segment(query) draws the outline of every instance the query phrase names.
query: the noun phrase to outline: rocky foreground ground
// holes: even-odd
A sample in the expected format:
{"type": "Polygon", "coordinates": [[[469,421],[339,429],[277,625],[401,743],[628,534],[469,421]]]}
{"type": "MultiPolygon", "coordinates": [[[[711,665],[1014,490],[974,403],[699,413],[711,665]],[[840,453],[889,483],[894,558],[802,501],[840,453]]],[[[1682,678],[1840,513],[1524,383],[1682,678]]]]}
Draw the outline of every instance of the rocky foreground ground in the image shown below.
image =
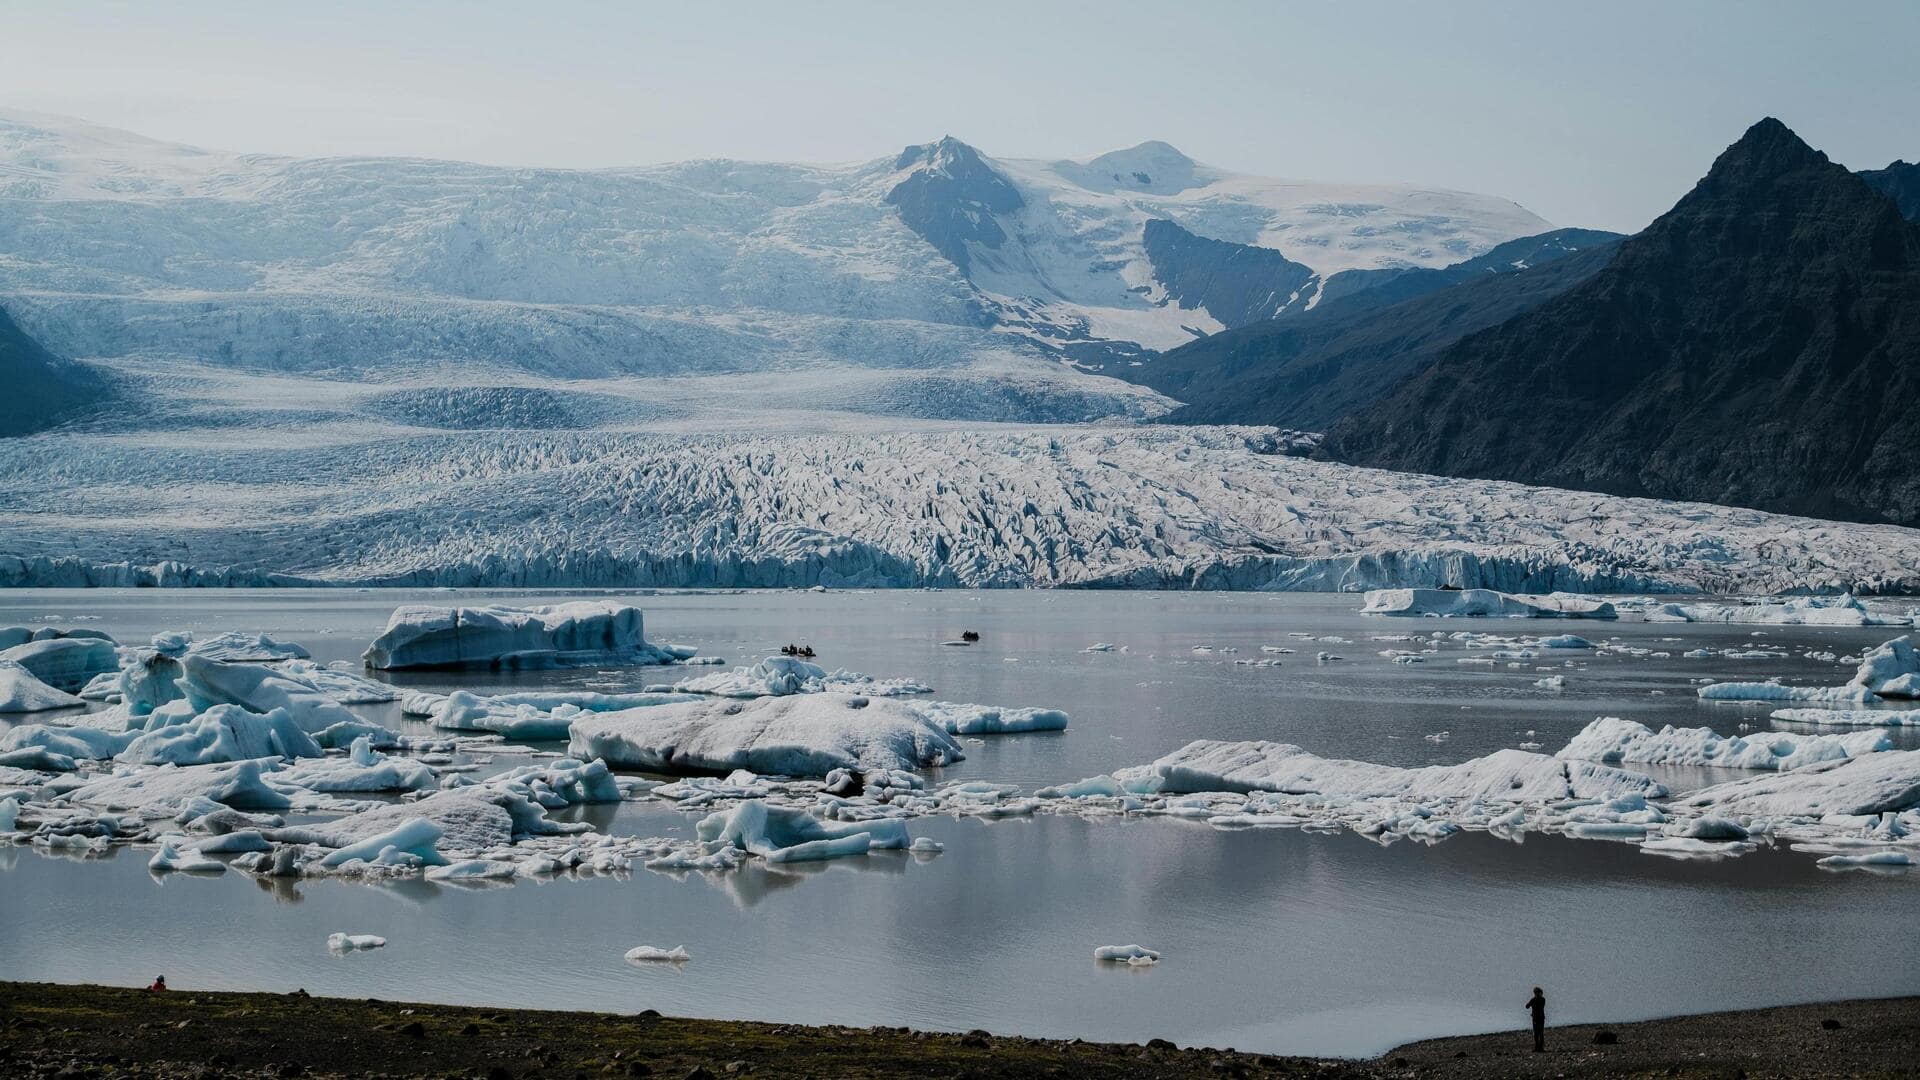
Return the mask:
{"type": "Polygon", "coordinates": [[[1723,1013],[1623,1025],[1555,1028],[1546,1054],[1532,1055],[1524,1033],[1478,1036],[1413,1043],[1370,1061],[1296,1058],[1177,1047],[1159,1040],[1138,1046],[873,1028],[815,1027],[625,1015],[484,1009],[289,995],[142,991],[92,986],[0,983],[0,1075],[11,1077],[599,1077],[603,1076],[876,1078],[881,1077],[1343,1077],[1650,1076],[1654,1077],[1920,1076],[1920,997],[1723,1013]]]}

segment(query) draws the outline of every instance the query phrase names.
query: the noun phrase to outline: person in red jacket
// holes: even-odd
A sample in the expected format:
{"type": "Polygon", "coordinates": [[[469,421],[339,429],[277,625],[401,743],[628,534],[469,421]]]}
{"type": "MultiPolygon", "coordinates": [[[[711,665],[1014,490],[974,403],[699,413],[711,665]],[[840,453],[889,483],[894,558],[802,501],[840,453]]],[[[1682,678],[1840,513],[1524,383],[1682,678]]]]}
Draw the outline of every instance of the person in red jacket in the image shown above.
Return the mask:
{"type": "Polygon", "coordinates": [[[164,976],[156,976],[155,980],[146,989],[150,992],[163,992],[169,989],[165,981],[164,976]]]}
{"type": "Polygon", "coordinates": [[[1535,987],[1531,997],[1524,1007],[1530,1011],[1534,1041],[1534,1052],[1544,1052],[1545,1002],[1544,993],[1540,987],[1535,987]]]}

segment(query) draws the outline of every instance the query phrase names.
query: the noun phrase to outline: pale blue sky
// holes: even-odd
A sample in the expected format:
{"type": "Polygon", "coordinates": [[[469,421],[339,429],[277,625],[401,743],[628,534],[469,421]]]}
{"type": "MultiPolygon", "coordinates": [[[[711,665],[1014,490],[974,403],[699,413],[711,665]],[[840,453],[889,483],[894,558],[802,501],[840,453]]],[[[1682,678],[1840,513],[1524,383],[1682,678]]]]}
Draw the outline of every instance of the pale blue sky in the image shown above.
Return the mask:
{"type": "Polygon", "coordinates": [[[62,112],[168,139],[238,150],[302,154],[409,154],[515,164],[606,166],[712,156],[821,161],[869,159],[949,132],[1001,157],[1082,157],[1156,137],[1220,168],[1328,180],[1416,182],[1507,195],[1559,224],[1635,229],[1666,208],[1751,121],[1775,114],[1837,160],[1857,169],[1920,156],[1920,2],[1872,2],[1292,3],[997,2],[581,4],[567,3],[94,4],[0,2],[0,107],[62,112]]]}

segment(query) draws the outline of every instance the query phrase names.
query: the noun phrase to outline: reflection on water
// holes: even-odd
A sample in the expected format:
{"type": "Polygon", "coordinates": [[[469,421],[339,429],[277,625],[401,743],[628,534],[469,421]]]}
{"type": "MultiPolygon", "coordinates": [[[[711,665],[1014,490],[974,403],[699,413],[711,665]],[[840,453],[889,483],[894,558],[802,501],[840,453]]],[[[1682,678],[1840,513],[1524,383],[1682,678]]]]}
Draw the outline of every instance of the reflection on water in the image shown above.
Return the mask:
{"type": "MultiPolygon", "coordinates": [[[[1521,845],[1474,833],[1430,847],[1286,830],[1223,831],[1176,820],[1041,819],[999,821],[923,819],[910,828],[947,846],[936,858],[901,854],[714,874],[635,874],[474,889],[412,879],[383,885],[148,875],[143,851],[84,856],[0,848],[0,953],[7,978],[142,984],[161,972],[177,987],[288,990],[356,996],[918,1027],[1191,1043],[1306,1053],[1367,1053],[1419,1036],[1519,1026],[1527,987],[1546,985],[1558,1021],[1607,1020],[1824,998],[1920,992],[1920,943],[1887,916],[1912,904],[1916,878],[1822,873],[1808,857],[1770,851],[1711,865],[1648,857],[1629,845],[1534,836],[1521,845]],[[1162,951],[1162,964],[1137,970],[1092,962],[1095,946],[1135,942],[1162,951]],[[324,946],[332,931],[386,936],[384,950],[335,957],[324,946]],[[637,944],[688,947],[688,964],[626,964],[623,953],[637,944]]],[[[1893,635],[1888,629],[1754,628],[1361,619],[1355,597],[1003,593],[664,595],[644,599],[650,635],[747,661],[791,639],[812,643],[829,666],[926,679],[942,699],[1067,708],[1075,719],[1064,735],[968,741],[969,759],[943,775],[1041,785],[1146,761],[1194,737],[1283,739],[1325,754],[1409,764],[1455,761],[1530,739],[1553,749],[1597,714],[1661,723],[1767,726],[1766,709],[1706,706],[1691,694],[1696,677],[1843,682],[1845,668],[1799,655],[1812,647],[1844,655],[1893,635]],[[1468,653],[1455,643],[1421,664],[1390,664],[1371,638],[1445,628],[1518,634],[1567,631],[1672,653],[1669,658],[1590,654],[1490,668],[1453,662],[1468,653]],[[1748,648],[1758,640],[1789,652],[1783,660],[1684,659],[1688,648],[1748,648]],[[980,647],[940,648],[963,627],[983,632],[980,647]],[[1547,667],[1568,677],[1559,694],[1532,686],[1547,667]],[[1127,645],[1127,653],[1081,653],[1094,640],[1127,645]],[[1321,648],[1349,657],[1323,667],[1310,658],[1321,648]],[[1278,668],[1233,664],[1278,655],[1278,668]]],[[[262,630],[306,643],[322,661],[354,658],[407,593],[0,593],[0,624],[99,613],[87,623],[134,642],[160,629],[262,630]]],[[[687,836],[693,818],[643,802],[563,811],[603,832],[687,836]]],[[[537,673],[503,682],[623,689],[664,678],[653,671],[537,673]]],[[[478,684],[479,679],[436,672],[410,680],[431,690],[478,684]]],[[[1669,773],[1682,787],[1715,778],[1702,769],[1669,773]]],[[[393,707],[364,711],[393,723],[393,707]]]]}

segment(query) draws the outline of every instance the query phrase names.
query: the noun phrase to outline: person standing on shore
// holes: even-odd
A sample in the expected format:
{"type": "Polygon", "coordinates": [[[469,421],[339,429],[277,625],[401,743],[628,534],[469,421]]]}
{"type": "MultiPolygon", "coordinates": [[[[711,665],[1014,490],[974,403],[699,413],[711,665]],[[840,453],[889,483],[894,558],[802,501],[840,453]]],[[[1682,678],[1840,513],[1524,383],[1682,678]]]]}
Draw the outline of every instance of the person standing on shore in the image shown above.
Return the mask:
{"type": "Polygon", "coordinates": [[[1542,987],[1533,987],[1532,996],[1525,1005],[1526,1010],[1530,1010],[1534,1043],[1534,1053],[1544,1052],[1545,1007],[1546,1003],[1542,987]]]}

